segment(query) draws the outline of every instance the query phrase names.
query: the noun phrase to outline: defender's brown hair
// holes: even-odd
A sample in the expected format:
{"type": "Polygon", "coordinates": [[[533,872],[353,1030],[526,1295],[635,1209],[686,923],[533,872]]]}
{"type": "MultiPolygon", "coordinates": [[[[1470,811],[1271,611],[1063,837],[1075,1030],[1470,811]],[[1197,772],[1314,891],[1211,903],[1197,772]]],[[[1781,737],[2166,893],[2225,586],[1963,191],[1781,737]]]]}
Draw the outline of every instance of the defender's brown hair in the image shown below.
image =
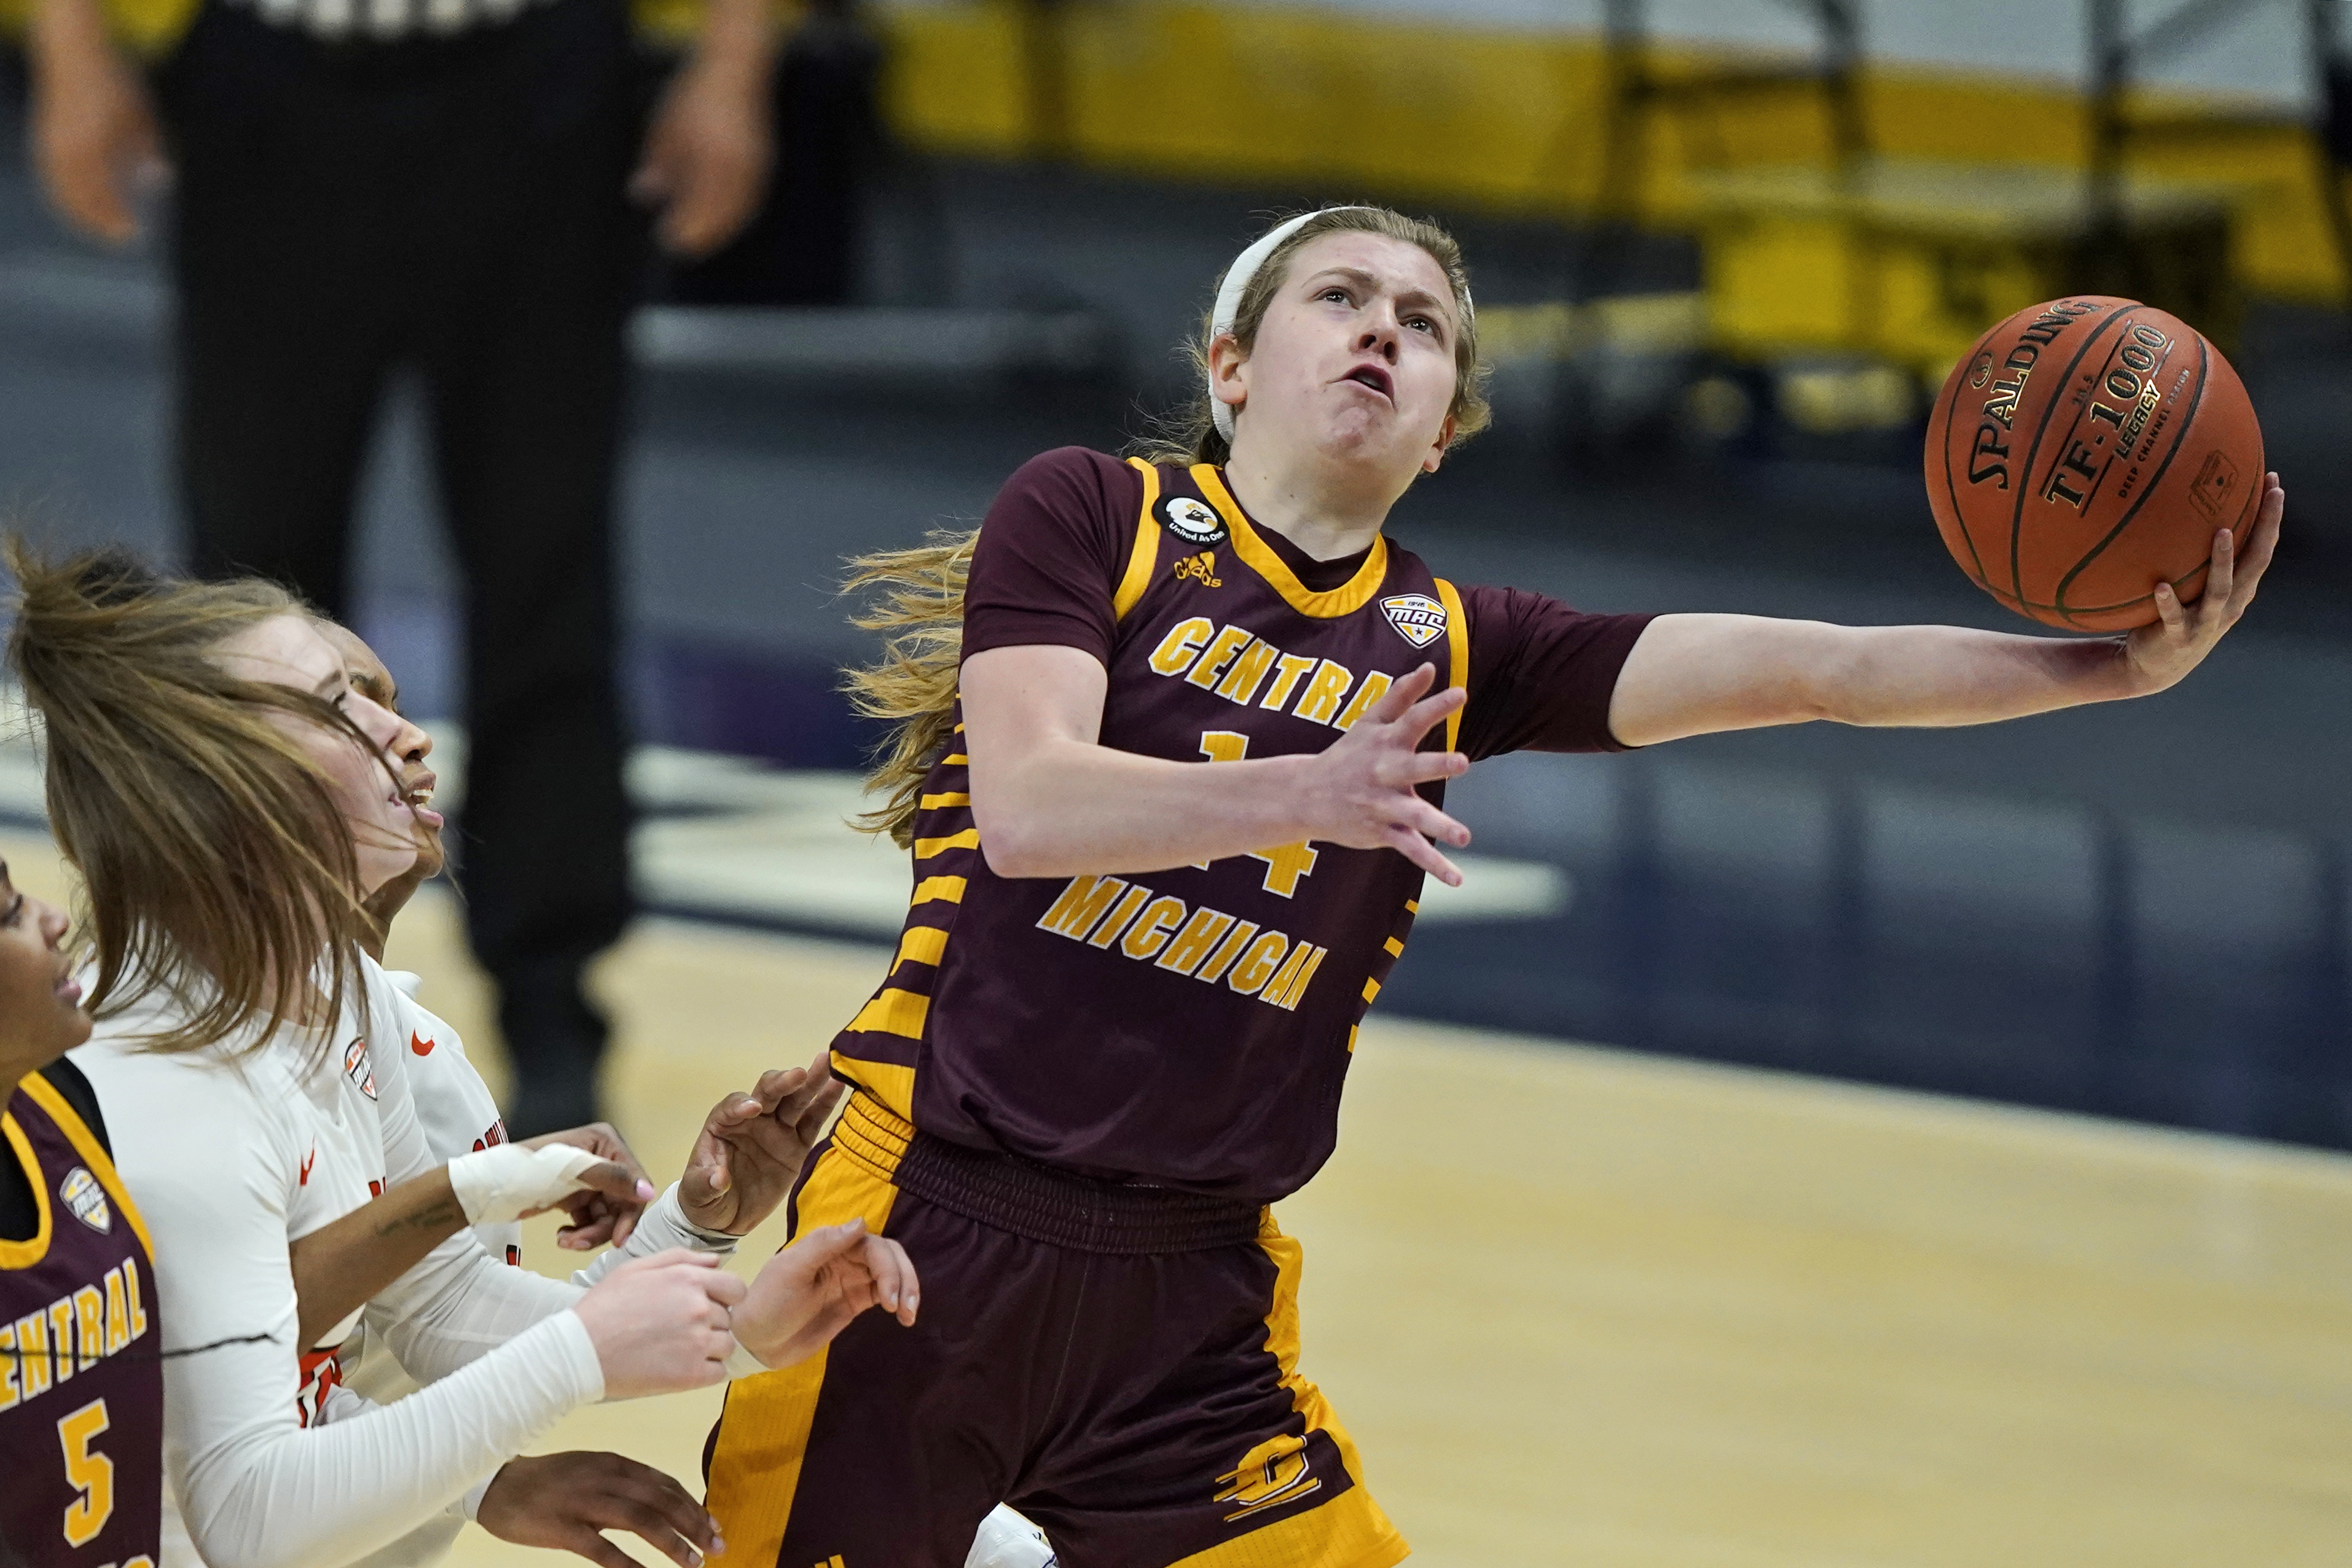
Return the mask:
{"type": "Polygon", "coordinates": [[[4,553],[18,590],[6,658],[43,721],[47,797],[53,834],[84,880],[81,942],[98,966],[87,1005],[102,1017],[160,992],[187,1021],[148,1045],[161,1051],[196,1049],[251,1030],[256,1048],[281,1025],[313,1029],[353,1000],[365,1012],[353,942],[366,929],[351,829],[318,767],[269,718],[286,712],[370,745],[337,708],[310,693],[232,677],[215,658],[222,640],[280,616],[307,614],[292,595],[259,580],[206,584],[165,580],[120,552],[105,552],[51,562],[12,538],[4,553]]]}
{"type": "MultiPolygon", "coordinates": [[[[866,779],[867,791],[885,795],[884,805],[856,819],[858,826],[908,847],[923,780],[950,733],[959,677],[964,590],[977,531],[934,531],[921,548],[864,554],[851,559],[844,591],[879,590],[874,607],[852,619],[859,628],[889,633],[878,662],[845,671],[842,685],[857,714],[895,726],[866,779]]],[[[1488,371],[1480,357],[1466,268],[1459,243],[1438,225],[1382,208],[1347,207],[1318,213],[1271,253],[1244,290],[1231,333],[1246,352],[1252,345],[1300,248],[1334,232],[1368,232],[1417,246],[1435,259],[1452,287],[1457,321],[1454,345],[1457,377],[1452,409],[1456,446],[1487,426],[1492,412],[1483,392],[1488,371]]],[[[1188,347],[1199,374],[1199,393],[1131,450],[1155,462],[1223,464],[1230,455],[1229,445],[1214,426],[1206,380],[1213,324],[1205,314],[1200,334],[1188,347]]]]}

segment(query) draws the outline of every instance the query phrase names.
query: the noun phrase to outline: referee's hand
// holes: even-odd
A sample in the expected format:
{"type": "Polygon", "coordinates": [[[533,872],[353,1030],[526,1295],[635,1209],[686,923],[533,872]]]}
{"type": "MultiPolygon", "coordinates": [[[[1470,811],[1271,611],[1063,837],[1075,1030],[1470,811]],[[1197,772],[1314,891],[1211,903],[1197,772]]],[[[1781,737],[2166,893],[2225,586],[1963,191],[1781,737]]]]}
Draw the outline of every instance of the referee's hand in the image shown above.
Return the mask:
{"type": "Polygon", "coordinates": [[[737,234],[758,208],[768,178],[772,147],[765,55],[754,49],[724,51],[707,43],[673,79],[654,115],[630,191],[635,200],[659,210],[657,234],[666,249],[690,259],[715,252],[737,234]]]}
{"type": "Polygon", "coordinates": [[[140,233],[135,197],[163,186],[169,174],[152,108],[140,78],[116,47],[94,0],[37,0],[26,36],[31,69],[30,121],[34,159],[49,202],[75,230],[110,244],[126,244],[140,233]]]}

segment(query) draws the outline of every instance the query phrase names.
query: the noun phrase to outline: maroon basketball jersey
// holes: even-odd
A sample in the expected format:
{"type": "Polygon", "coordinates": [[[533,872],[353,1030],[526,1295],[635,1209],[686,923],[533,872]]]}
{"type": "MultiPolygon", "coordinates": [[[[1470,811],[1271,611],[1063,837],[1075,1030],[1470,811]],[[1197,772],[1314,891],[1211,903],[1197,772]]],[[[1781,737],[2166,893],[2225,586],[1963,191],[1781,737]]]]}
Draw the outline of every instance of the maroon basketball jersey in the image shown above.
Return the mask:
{"type": "Polygon", "coordinates": [[[62,1096],[37,1073],[25,1079],[0,1120],[6,1150],[34,1187],[39,1216],[37,1232],[28,1240],[0,1240],[0,1465],[8,1479],[0,1491],[0,1539],[27,1563],[47,1568],[149,1568],[159,1548],[163,1388],[150,1239],[102,1145],[62,1096]]]}
{"type": "MultiPolygon", "coordinates": [[[[1084,1172],[1265,1202],[1296,1191],[1329,1156],[1356,1026],[1403,947],[1415,914],[1423,873],[1401,855],[1318,843],[1283,845],[1201,866],[1126,876],[1003,879],[986,866],[970,805],[966,756],[953,749],[932,767],[915,823],[915,902],[887,981],[835,1043],[835,1068],[929,1133],[1084,1172]]],[[[1213,466],[1154,468],[1141,461],[1143,506],[1113,607],[1118,618],[1100,741],[1118,751],[1202,764],[1326,750],[1399,678],[1429,662],[1444,686],[1465,684],[1469,629],[1459,595],[1410,553],[1379,540],[1351,580],[1328,592],[1310,592],[1250,523],[1213,466]]],[[[1456,721],[1427,743],[1452,746],[1456,721]]]]}

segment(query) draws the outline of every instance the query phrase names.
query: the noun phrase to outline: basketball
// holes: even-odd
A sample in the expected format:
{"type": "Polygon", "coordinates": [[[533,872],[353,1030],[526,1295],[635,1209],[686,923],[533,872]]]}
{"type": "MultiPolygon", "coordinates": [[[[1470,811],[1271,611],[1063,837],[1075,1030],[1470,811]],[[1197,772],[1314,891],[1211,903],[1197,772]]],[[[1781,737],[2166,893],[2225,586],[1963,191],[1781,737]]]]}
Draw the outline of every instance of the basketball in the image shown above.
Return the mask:
{"type": "Polygon", "coordinates": [[[1924,465],[1930,502],[1945,545],[1974,583],[2014,611],[2052,626],[2094,633],[2127,629],[2158,620],[2154,587],[2168,581],[2185,603],[2201,593],[2217,529],[2228,528],[2241,549],[2256,515],[2265,470],[2263,437],[2244,387],[2228,361],[2197,331],[2168,313],[2130,300],[2081,295],[2022,310],[1983,334],[1947,377],[1929,423],[1924,465]]]}

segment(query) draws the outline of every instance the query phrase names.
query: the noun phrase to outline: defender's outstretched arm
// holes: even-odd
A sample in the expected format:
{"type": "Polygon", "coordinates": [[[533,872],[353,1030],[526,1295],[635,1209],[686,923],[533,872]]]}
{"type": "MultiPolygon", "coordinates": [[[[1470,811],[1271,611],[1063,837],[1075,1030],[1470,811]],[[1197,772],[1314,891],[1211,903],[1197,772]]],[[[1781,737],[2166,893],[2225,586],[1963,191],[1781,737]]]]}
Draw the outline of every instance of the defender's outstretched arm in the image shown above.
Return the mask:
{"type": "Polygon", "coordinates": [[[1662,616],[1646,629],[1622,668],[1611,704],[1610,728],[1619,741],[1636,747],[1710,732],[1823,720],[1873,726],[1953,726],[1997,721],[2076,705],[2154,694],[2179,681],[2209,654],[2251,603],[2275,549],[2284,512],[2284,490],[2271,474],[2246,551],[2237,556],[2229,530],[2216,533],[2206,593],[2184,607],[2166,584],[2156,591],[2159,619],[2122,637],[2069,640],[1943,626],[1854,627],[1728,615],[1662,616]]]}

